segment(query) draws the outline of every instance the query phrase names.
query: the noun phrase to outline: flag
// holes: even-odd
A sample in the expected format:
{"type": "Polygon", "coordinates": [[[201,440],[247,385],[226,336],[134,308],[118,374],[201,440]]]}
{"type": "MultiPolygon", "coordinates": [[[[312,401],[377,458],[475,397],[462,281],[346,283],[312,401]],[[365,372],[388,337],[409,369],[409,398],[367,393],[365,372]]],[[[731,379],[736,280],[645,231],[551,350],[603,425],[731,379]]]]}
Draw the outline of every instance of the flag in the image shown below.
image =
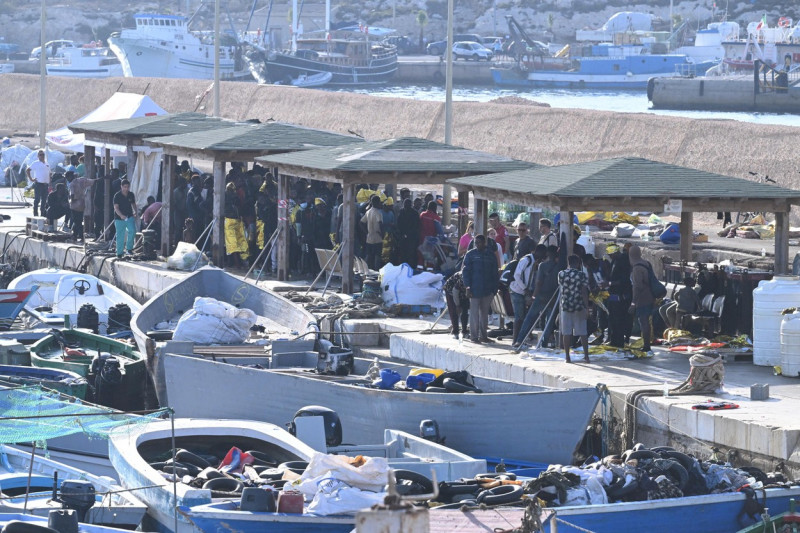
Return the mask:
{"type": "Polygon", "coordinates": [[[767,27],[767,23],[766,12],[762,17],[761,21],[759,23],[756,28],[756,30],[760,30],[767,27]]]}

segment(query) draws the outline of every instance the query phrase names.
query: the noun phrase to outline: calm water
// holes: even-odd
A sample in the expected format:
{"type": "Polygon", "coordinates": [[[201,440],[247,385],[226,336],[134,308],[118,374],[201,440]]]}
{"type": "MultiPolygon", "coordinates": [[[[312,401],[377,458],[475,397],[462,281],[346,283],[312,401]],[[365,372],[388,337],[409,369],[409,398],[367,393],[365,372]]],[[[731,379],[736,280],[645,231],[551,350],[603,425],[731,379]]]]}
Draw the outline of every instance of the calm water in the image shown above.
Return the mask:
{"type": "MultiPolygon", "coordinates": [[[[516,96],[548,104],[555,108],[569,108],[679,116],[700,119],[728,119],[763,124],[771,124],[800,127],[800,116],[764,113],[651,110],[645,92],[623,91],[581,91],[557,89],[533,89],[525,90],[503,89],[488,86],[476,87],[453,87],[453,101],[472,101],[485,102],[504,96],[516,96]]],[[[382,97],[397,97],[431,101],[445,101],[445,87],[417,85],[399,85],[350,91],[382,97]]]]}

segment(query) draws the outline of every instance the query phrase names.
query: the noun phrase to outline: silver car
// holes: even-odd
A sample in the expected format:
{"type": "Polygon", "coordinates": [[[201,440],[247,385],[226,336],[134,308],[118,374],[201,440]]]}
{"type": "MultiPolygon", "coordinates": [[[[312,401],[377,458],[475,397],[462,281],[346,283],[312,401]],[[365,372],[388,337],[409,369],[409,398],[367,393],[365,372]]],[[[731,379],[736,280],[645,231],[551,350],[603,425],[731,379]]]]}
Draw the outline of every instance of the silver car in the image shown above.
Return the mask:
{"type": "Polygon", "coordinates": [[[491,61],[493,57],[493,52],[481,44],[469,41],[455,42],[452,49],[453,55],[453,60],[461,59],[478,61],[482,60],[491,61]]]}

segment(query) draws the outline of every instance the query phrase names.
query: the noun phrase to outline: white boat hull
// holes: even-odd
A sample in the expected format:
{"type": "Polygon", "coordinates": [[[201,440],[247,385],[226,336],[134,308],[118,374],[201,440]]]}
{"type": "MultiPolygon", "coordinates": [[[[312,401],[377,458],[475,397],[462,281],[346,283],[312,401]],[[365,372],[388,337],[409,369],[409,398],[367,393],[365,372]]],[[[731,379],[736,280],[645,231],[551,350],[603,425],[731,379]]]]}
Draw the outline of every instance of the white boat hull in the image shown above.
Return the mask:
{"type": "MultiPolygon", "coordinates": [[[[169,49],[159,41],[126,39],[121,37],[109,37],[109,45],[120,60],[125,77],[187,78],[192,79],[214,79],[214,50],[213,46],[202,44],[191,50],[181,50],[182,54],[169,49]]],[[[236,73],[234,67],[234,60],[220,58],[220,75],[222,79],[231,79],[245,74],[244,72],[236,73]]]]}

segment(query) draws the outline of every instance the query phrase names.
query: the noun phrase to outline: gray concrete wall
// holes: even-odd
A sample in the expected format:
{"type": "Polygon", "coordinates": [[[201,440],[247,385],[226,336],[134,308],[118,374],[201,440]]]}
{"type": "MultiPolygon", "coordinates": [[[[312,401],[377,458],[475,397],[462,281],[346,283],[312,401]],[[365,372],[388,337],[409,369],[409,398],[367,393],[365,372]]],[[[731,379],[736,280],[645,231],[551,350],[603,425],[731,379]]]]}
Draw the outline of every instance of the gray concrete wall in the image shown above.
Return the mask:
{"type": "Polygon", "coordinates": [[[754,111],[784,113],[797,113],[800,109],[800,87],[792,87],[785,93],[770,92],[754,94],[754,83],[752,78],[745,77],[736,79],[716,78],[656,78],[654,82],[651,100],[653,107],[663,109],[688,109],[734,111],[754,111]]]}

